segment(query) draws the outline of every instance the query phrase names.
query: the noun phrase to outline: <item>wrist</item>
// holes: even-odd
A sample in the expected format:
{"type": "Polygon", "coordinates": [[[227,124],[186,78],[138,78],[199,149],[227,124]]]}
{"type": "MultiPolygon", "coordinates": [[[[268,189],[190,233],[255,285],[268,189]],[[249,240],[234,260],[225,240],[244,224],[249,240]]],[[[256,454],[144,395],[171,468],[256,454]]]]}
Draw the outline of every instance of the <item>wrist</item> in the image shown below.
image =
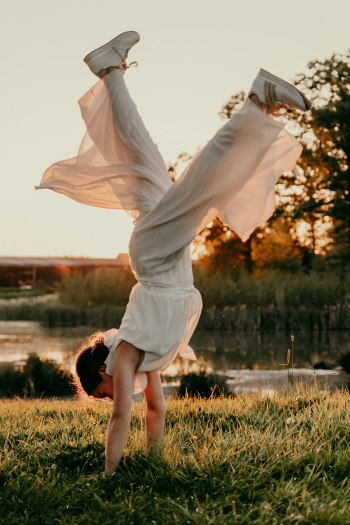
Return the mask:
{"type": "Polygon", "coordinates": [[[105,462],[104,476],[105,475],[110,475],[115,473],[117,469],[118,465],[115,463],[111,461],[106,459],[105,462]]]}

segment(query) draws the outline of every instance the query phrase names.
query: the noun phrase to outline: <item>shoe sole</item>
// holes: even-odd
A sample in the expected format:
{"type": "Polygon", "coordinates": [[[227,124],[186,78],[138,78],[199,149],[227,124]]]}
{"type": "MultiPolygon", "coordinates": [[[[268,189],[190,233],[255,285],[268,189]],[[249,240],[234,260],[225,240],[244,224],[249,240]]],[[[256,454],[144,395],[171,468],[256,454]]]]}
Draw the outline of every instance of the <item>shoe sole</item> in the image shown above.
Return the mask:
{"type": "Polygon", "coordinates": [[[137,32],[133,31],[129,31],[121,34],[116,37],[104,45],[96,49],[91,52],[84,58],[84,62],[88,64],[88,62],[92,60],[91,59],[95,58],[99,55],[102,54],[109,49],[117,44],[121,41],[122,41],[126,38],[134,36],[134,37],[138,37],[138,39],[136,43],[140,40],[140,36],[137,32]]]}
{"type": "MultiPolygon", "coordinates": [[[[309,110],[312,106],[311,102],[308,100],[306,96],[295,87],[291,84],[276,76],[261,68],[260,72],[260,76],[261,76],[266,80],[279,85],[284,88],[285,88],[291,93],[295,94],[296,91],[302,98],[305,104],[306,108],[306,110],[309,110]]],[[[302,109],[304,108],[299,108],[302,109]]]]}

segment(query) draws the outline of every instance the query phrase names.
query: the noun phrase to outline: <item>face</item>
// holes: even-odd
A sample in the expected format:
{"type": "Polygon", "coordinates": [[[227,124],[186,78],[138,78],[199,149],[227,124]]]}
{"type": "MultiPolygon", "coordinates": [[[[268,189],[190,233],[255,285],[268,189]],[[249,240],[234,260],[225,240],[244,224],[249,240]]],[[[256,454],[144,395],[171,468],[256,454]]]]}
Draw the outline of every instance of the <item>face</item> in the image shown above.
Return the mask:
{"type": "Polygon", "coordinates": [[[93,397],[101,399],[107,397],[111,399],[113,399],[113,382],[112,377],[107,374],[106,375],[105,369],[106,371],[106,367],[105,365],[100,367],[99,372],[100,375],[102,379],[102,381],[98,386],[92,393],[93,397]]]}

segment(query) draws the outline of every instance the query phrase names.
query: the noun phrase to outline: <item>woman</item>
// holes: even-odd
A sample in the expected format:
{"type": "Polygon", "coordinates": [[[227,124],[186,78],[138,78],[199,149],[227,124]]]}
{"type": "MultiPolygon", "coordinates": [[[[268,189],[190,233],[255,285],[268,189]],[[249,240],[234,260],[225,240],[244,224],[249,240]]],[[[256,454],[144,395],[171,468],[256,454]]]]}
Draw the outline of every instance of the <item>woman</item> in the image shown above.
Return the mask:
{"type": "Polygon", "coordinates": [[[165,410],[159,372],[166,369],[178,355],[192,359],[196,358],[188,343],[198,322],[202,306],[200,294],[193,285],[189,246],[194,237],[217,215],[245,241],[254,229],[270,217],[274,208],[274,185],[279,175],[293,167],[302,150],[300,144],[283,129],[283,124],[271,118],[281,108],[309,109],[312,105],[295,87],[261,69],[254,82],[247,101],[239,112],[221,128],[203,150],[199,152],[178,180],[173,184],[157,147],[150,137],[125,86],[123,75],[127,68],[125,60],[131,47],[141,38],[136,32],[126,32],[90,54],[83,60],[101,80],[79,101],[87,129],[77,157],[54,164],[45,172],[39,189],[48,188],[64,194],[81,203],[107,208],[124,209],[136,220],[129,247],[130,263],[138,283],[132,290],[126,312],[119,329],[93,335],[81,349],[76,362],[77,374],[84,389],[89,395],[113,398],[113,408],[107,434],[105,473],[114,472],[120,460],[129,428],[132,394],[144,390],[147,402],[146,426],[149,447],[154,441],[159,448],[164,426],[165,410]]]}

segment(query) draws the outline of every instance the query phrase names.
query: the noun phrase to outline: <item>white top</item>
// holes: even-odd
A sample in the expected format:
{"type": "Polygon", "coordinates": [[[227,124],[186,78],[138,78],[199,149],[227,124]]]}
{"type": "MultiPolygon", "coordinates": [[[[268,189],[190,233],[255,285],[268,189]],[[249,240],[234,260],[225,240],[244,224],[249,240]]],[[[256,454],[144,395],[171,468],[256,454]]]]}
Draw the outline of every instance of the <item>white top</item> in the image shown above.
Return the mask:
{"type": "MultiPolygon", "coordinates": [[[[104,343],[110,349],[110,353],[105,362],[107,366],[106,373],[112,375],[112,367],[115,349],[123,339],[145,352],[144,359],[135,377],[134,388],[134,394],[144,389],[147,384],[147,380],[145,372],[155,370],[163,371],[167,369],[177,355],[196,361],[195,354],[188,344],[198,322],[202,308],[202,302],[200,294],[193,286],[193,277],[182,283],[177,284],[171,281],[167,284],[147,282],[143,284],[139,283],[133,287],[127,309],[119,330],[114,329],[105,333],[104,343]]],[[[190,263],[189,250],[187,250],[179,266],[185,269],[190,263]]],[[[175,271],[168,272],[174,274],[179,272],[179,268],[175,271]]]]}

